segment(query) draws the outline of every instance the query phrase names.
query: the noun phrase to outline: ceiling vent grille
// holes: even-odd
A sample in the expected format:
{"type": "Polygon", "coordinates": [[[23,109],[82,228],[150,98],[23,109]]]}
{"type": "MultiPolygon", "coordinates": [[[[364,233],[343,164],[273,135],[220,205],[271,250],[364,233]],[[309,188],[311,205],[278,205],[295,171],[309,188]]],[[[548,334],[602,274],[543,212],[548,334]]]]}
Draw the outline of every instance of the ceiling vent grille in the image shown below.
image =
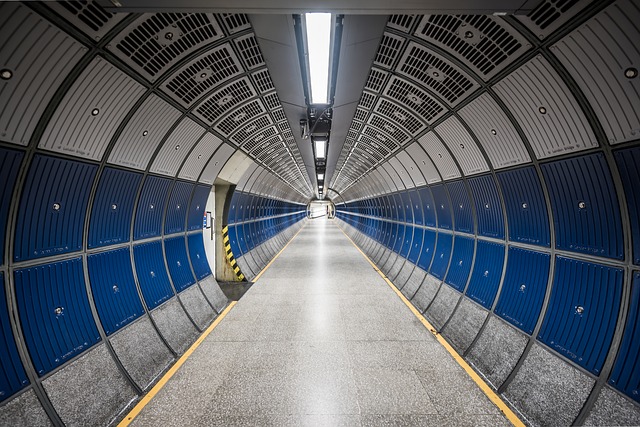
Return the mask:
{"type": "Polygon", "coordinates": [[[192,14],[176,13],[161,13],[157,14],[145,14],[114,39],[112,50],[128,64],[150,80],[154,80],[182,57],[200,47],[224,36],[212,14],[196,13],[192,14]]]}
{"type": "Polygon", "coordinates": [[[414,85],[404,80],[394,76],[385,89],[384,94],[398,102],[402,105],[417,113],[421,117],[428,122],[432,122],[440,116],[445,110],[443,106],[425,92],[414,85]]]}
{"type": "Polygon", "coordinates": [[[380,131],[385,133],[391,136],[394,140],[400,144],[404,144],[409,140],[409,136],[392,123],[378,115],[372,114],[369,119],[369,124],[376,128],[380,131]]]}
{"type": "MultiPolygon", "coordinates": [[[[273,126],[263,130],[256,135],[252,136],[251,140],[247,141],[240,141],[244,143],[243,148],[248,151],[250,151],[258,145],[262,143],[269,138],[277,135],[277,129],[273,126]]],[[[230,139],[235,140],[240,140],[237,136],[239,135],[235,135],[230,139]]],[[[243,132],[242,130],[238,133],[243,132]]]]}
{"type": "Polygon", "coordinates": [[[414,24],[416,20],[416,15],[391,15],[387,24],[388,27],[396,29],[404,32],[409,33],[414,24]]]}
{"type": "Polygon", "coordinates": [[[374,60],[374,63],[380,66],[388,68],[392,68],[401,50],[405,40],[403,37],[388,33],[384,33],[383,35],[374,60]]]}
{"type": "Polygon", "coordinates": [[[360,121],[363,122],[365,121],[369,113],[368,111],[361,108],[357,108],[355,113],[354,116],[354,120],[360,121]]]}
{"type": "Polygon", "coordinates": [[[252,78],[257,88],[261,93],[265,93],[271,91],[275,89],[271,78],[269,72],[267,68],[257,71],[252,74],[252,78]]]}
{"type": "Polygon", "coordinates": [[[395,142],[381,134],[380,132],[373,128],[366,126],[363,133],[358,139],[358,141],[366,142],[370,145],[374,146],[379,145],[384,147],[391,152],[395,150],[399,147],[395,142]]]}
{"type": "Polygon", "coordinates": [[[248,18],[247,14],[234,14],[224,13],[219,15],[228,34],[233,34],[252,28],[248,18]]]}
{"type": "Polygon", "coordinates": [[[380,98],[374,110],[376,112],[401,126],[414,136],[415,136],[425,129],[426,125],[413,114],[409,112],[405,109],[383,98],[380,98]]]}
{"type": "Polygon", "coordinates": [[[268,109],[272,110],[281,107],[281,104],[278,97],[276,91],[265,96],[264,97],[265,104],[267,105],[268,109]]]}
{"type": "Polygon", "coordinates": [[[356,139],[359,133],[359,130],[358,132],[353,130],[349,130],[347,133],[347,138],[356,139]]]}
{"type": "Polygon", "coordinates": [[[94,1],[85,1],[72,1],[50,2],[46,3],[47,6],[53,9],[68,20],[83,32],[89,35],[95,40],[99,40],[112,28],[128,14],[120,14],[114,15],[107,11],[94,1]]]}
{"type": "Polygon", "coordinates": [[[254,34],[253,33],[236,38],[234,41],[242,59],[245,65],[248,70],[254,69],[265,65],[263,57],[254,34]]]}
{"type": "Polygon", "coordinates": [[[379,92],[383,87],[387,77],[388,72],[374,68],[372,68],[367,79],[365,86],[365,88],[375,92],[379,92]]]}
{"type": "MultiPolygon", "coordinates": [[[[273,125],[273,121],[269,115],[265,115],[256,119],[250,123],[246,125],[241,129],[234,134],[230,139],[240,145],[252,135],[258,132],[271,125],[273,125]]],[[[267,136],[273,136],[271,135],[264,135],[267,136]]],[[[274,136],[276,133],[274,130],[274,136]]]]}
{"type": "Polygon", "coordinates": [[[544,0],[537,7],[530,11],[528,15],[516,17],[520,20],[533,32],[541,39],[546,37],[576,15],[581,10],[589,4],[592,0],[544,0]]]}
{"type": "Polygon", "coordinates": [[[364,91],[361,97],[359,105],[363,108],[367,110],[370,110],[373,106],[376,99],[376,95],[364,91]]]}
{"type": "Polygon", "coordinates": [[[459,58],[476,71],[482,78],[489,79],[530,47],[526,43],[525,39],[503,21],[498,21],[496,18],[484,15],[425,15],[416,31],[417,36],[458,54],[459,58]]]}
{"type": "Polygon", "coordinates": [[[363,124],[360,122],[353,120],[350,126],[350,130],[354,131],[355,132],[360,132],[360,131],[362,128],[363,124]]]}
{"type": "Polygon", "coordinates": [[[283,124],[285,124],[288,128],[288,123],[286,123],[286,115],[285,114],[282,108],[272,111],[272,115],[275,121],[277,122],[281,122],[285,121],[283,124]]]}
{"type": "Polygon", "coordinates": [[[224,136],[228,136],[244,124],[256,117],[267,112],[266,110],[259,100],[254,100],[235,110],[229,114],[214,127],[214,129],[224,136]]]}
{"type": "Polygon", "coordinates": [[[185,66],[173,77],[163,84],[163,88],[175,99],[180,102],[183,106],[188,107],[195,100],[207,91],[225,81],[240,74],[243,70],[242,66],[236,56],[229,44],[225,44],[216,48],[185,66]]]}
{"type": "Polygon", "coordinates": [[[204,120],[212,124],[226,113],[246,100],[256,96],[255,92],[247,78],[244,77],[231,83],[214,93],[197,107],[194,113],[204,120]]]}
{"type": "Polygon", "coordinates": [[[479,87],[477,83],[472,82],[470,78],[450,63],[442,58],[416,43],[412,42],[408,47],[398,66],[398,71],[409,76],[432,90],[451,105],[455,105],[458,101],[468,95],[472,89],[479,87]]]}

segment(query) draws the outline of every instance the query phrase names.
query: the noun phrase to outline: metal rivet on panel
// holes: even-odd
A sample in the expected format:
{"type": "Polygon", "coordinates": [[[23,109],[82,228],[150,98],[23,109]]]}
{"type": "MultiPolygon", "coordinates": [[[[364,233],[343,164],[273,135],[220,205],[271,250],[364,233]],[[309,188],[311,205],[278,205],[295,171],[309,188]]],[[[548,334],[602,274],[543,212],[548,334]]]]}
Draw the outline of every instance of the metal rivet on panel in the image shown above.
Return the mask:
{"type": "Polygon", "coordinates": [[[539,110],[540,114],[544,114],[543,115],[547,113],[547,112],[546,108],[541,106],[540,108],[539,106],[539,110]]]}
{"type": "Polygon", "coordinates": [[[442,208],[440,209],[444,209],[444,205],[442,203],[440,207],[442,208]]]}
{"type": "Polygon", "coordinates": [[[525,284],[521,284],[520,288],[519,289],[520,292],[524,292],[526,288],[526,285],[525,284]]]}
{"type": "Polygon", "coordinates": [[[153,279],[154,277],[155,279],[156,275],[154,271],[150,271],[150,275],[153,279]]]}
{"type": "Polygon", "coordinates": [[[579,202],[578,205],[579,209],[585,209],[586,207],[586,203],[583,201],[579,202]]]}
{"type": "Polygon", "coordinates": [[[115,286],[114,284],[112,288],[114,292],[114,293],[118,293],[119,292],[119,288],[116,283],[115,286]]]}
{"type": "Polygon", "coordinates": [[[463,261],[461,259],[458,263],[458,266],[462,266],[463,265],[463,261]]]}
{"type": "Polygon", "coordinates": [[[461,209],[463,209],[463,204],[460,204],[459,207],[461,209]]]}
{"type": "Polygon", "coordinates": [[[148,130],[144,130],[146,131],[143,131],[142,135],[145,137],[149,134],[148,130]]]}
{"type": "Polygon", "coordinates": [[[155,207],[152,203],[149,207],[152,211],[155,207]]]}
{"type": "Polygon", "coordinates": [[[580,306],[576,306],[575,309],[576,314],[581,315],[584,313],[584,307],[580,306]]]}
{"type": "Polygon", "coordinates": [[[53,210],[55,211],[59,211],[61,207],[62,206],[58,203],[54,203],[52,206],[53,210]]]}
{"type": "Polygon", "coordinates": [[[54,314],[58,317],[63,315],[64,313],[64,307],[58,307],[54,309],[54,314]]]}
{"type": "Polygon", "coordinates": [[[487,271],[486,269],[483,274],[484,277],[488,277],[489,273],[488,269],[487,271]]]}
{"type": "Polygon", "coordinates": [[[13,73],[11,70],[7,69],[4,69],[0,70],[0,78],[3,80],[8,80],[12,78],[13,77],[13,73]]]}
{"type": "Polygon", "coordinates": [[[627,68],[624,73],[626,78],[631,79],[636,78],[638,75],[638,71],[636,68],[632,67],[628,68],[627,68]]]}
{"type": "Polygon", "coordinates": [[[178,205],[175,207],[179,210],[180,209],[180,205],[178,205]]]}
{"type": "Polygon", "coordinates": [[[529,208],[528,207],[528,204],[525,202],[522,203],[522,208],[525,209],[529,208]]]}
{"type": "Polygon", "coordinates": [[[463,149],[465,148],[464,144],[460,144],[460,148],[463,149]]]}
{"type": "Polygon", "coordinates": [[[177,266],[180,267],[181,267],[181,262],[179,261],[177,261],[177,266]]]}
{"type": "Polygon", "coordinates": [[[201,159],[202,157],[202,156],[200,153],[197,157],[197,159],[201,159]]]}
{"type": "Polygon", "coordinates": [[[91,112],[92,117],[93,116],[97,116],[99,114],[99,110],[98,108],[94,108],[91,112]]]}
{"type": "Polygon", "coordinates": [[[484,205],[485,209],[489,209],[490,207],[491,206],[487,203],[484,205]]]}
{"type": "Polygon", "coordinates": [[[490,131],[492,135],[497,135],[497,133],[496,129],[491,129],[491,131],[490,131]]]}
{"type": "Polygon", "coordinates": [[[440,259],[443,259],[444,255],[445,254],[441,254],[440,257],[440,259]]]}
{"type": "Polygon", "coordinates": [[[117,208],[117,204],[112,204],[111,207],[112,210],[116,210],[117,208]]]}
{"type": "Polygon", "coordinates": [[[175,150],[179,150],[180,149],[180,145],[176,145],[175,148],[175,150]]]}

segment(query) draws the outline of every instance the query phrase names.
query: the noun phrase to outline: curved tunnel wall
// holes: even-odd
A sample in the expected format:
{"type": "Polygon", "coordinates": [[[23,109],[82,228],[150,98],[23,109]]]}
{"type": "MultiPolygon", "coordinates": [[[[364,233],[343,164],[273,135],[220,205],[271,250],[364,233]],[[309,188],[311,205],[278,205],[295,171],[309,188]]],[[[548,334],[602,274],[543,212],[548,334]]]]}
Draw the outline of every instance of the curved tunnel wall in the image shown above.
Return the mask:
{"type": "MultiPolygon", "coordinates": [[[[2,102],[0,149],[0,228],[4,243],[0,248],[0,354],[0,424],[108,424],[147,391],[226,306],[228,302],[211,273],[203,239],[203,218],[214,180],[224,173],[224,166],[234,169],[233,154],[247,140],[255,146],[269,135],[287,151],[282,122],[277,128],[279,104],[257,47],[241,44],[253,40],[245,15],[124,15],[114,16],[92,2],[42,5],[0,4],[0,31],[5,42],[0,50],[0,98],[2,102]],[[136,31],[192,30],[186,37],[177,36],[176,44],[148,45],[159,57],[127,61],[124,50],[114,54],[109,49],[136,31]],[[274,133],[257,136],[249,126],[260,109],[274,133]],[[189,43],[201,36],[200,50],[189,43]],[[203,99],[199,114],[190,111],[203,99]],[[215,103],[231,93],[229,101],[215,103]]],[[[252,154],[253,166],[245,174],[241,168],[224,174],[224,180],[235,173],[247,189],[254,187],[262,194],[261,207],[304,202],[305,179],[297,179],[297,163],[265,163],[256,157],[265,150],[262,146],[252,154]],[[256,179],[268,181],[270,188],[258,187],[256,179]],[[299,189],[285,183],[283,176],[300,185],[299,189]]],[[[262,261],[285,243],[286,223],[274,212],[261,208],[252,215],[261,240],[254,250],[269,244],[262,261]]]]}
{"type": "MultiPolygon", "coordinates": [[[[635,3],[620,1],[609,4],[583,2],[554,16],[564,23],[576,15],[583,22],[554,37],[549,30],[536,39],[527,31],[538,27],[527,18],[507,19],[512,37],[528,35],[527,48],[535,50],[498,75],[474,69],[470,52],[479,45],[456,51],[438,49],[448,42],[434,31],[439,17],[391,16],[367,83],[351,129],[362,130],[346,141],[330,191],[345,230],[396,286],[465,359],[529,421],[537,425],[568,425],[572,424],[633,425],[640,419],[638,353],[638,287],[640,283],[638,252],[640,233],[636,183],[640,175],[638,136],[638,80],[632,73],[640,58],[637,43],[627,43],[640,35],[637,25],[628,25],[640,12],[635,3]],[[452,105],[450,112],[440,107],[429,117],[411,97],[397,95],[401,87],[436,106],[452,105]],[[389,154],[381,143],[393,139],[392,131],[407,141],[389,154]],[[439,71],[463,83],[456,95],[452,78],[436,78],[439,71]]],[[[469,17],[463,17],[468,30],[483,32],[469,17]]]]}

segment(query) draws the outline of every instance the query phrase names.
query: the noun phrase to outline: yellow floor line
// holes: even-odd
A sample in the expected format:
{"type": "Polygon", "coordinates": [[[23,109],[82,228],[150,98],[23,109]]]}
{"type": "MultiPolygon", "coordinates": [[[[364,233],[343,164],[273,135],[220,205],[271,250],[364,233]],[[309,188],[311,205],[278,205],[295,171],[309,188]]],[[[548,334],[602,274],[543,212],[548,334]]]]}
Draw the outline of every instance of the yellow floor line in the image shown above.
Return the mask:
{"type": "Polygon", "coordinates": [[[119,424],[118,427],[127,427],[136,418],[143,409],[156,395],[160,391],[191,355],[215,328],[237,303],[237,301],[232,301],[227,307],[215,320],[200,336],[193,344],[164,375],[158,382],[126,416],[119,424]]]}
{"type": "Polygon", "coordinates": [[[289,245],[306,226],[306,224],[305,223],[300,229],[287,243],[273,258],[255,277],[253,280],[254,283],[258,281],[258,280],[272,264],[289,245]]]}
{"type": "Polygon", "coordinates": [[[414,306],[393,284],[368,256],[364,253],[342,229],[338,227],[354,246],[371,265],[412,312],[420,321],[435,337],[438,341],[451,355],[485,394],[498,408],[513,425],[517,427],[525,427],[525,425],[511,409],[462,357],[426,319],[414,306]]]}

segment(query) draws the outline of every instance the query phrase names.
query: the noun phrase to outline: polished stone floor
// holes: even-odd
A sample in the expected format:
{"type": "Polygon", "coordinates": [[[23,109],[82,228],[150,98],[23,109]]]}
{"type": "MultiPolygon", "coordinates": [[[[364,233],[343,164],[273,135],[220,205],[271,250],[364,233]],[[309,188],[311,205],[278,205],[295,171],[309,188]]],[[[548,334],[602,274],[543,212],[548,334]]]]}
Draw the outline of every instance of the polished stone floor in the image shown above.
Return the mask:
{"type": "Polygon", "coordinates": [[[250,289],[134,421],[135,425],[183,426],[187,425],[254,426],[425,426],[466,425],[506,426],[510,424],[447,352],[424,327],[333,222],[323,218],[310,221],[264,274],[250,289]]]}

